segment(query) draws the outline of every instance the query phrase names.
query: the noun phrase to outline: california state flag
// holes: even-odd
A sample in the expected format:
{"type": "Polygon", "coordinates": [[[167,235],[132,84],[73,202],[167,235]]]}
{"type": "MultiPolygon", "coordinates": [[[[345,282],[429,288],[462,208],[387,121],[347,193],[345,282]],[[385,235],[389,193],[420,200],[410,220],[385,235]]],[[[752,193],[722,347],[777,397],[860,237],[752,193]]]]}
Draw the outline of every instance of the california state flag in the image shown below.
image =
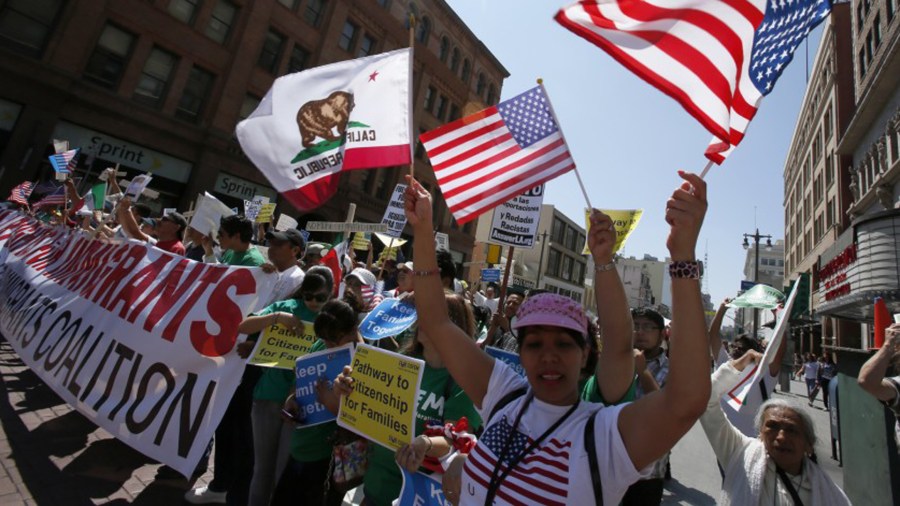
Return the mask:
{"type": "Polygon", "coordinates": [[[269,180],[273,187],[300,210],[314,209],[326,201],[335,193],[341,170],[366,169],[411,163],[411,49],[405,48],[373,56],[326,65],[278,78],[254,112],[237,126],[236,133],[244,152],[269,180]]]}

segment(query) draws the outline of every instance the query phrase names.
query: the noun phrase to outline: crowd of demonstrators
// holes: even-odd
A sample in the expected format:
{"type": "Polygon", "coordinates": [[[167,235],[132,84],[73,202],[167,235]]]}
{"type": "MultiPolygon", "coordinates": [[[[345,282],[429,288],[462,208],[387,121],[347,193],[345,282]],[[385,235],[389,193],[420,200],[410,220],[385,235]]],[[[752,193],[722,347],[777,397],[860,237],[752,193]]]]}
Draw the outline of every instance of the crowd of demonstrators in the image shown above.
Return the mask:
{"type": "Polygon", "coordinates": [[[900,324],[895,323],[886,330],[886,343],[862,366],[858,379],[858,383],[861,388],[870,394],[892,411],[895,416],[895,443],[898,453],[900,453],[900,324]]]}

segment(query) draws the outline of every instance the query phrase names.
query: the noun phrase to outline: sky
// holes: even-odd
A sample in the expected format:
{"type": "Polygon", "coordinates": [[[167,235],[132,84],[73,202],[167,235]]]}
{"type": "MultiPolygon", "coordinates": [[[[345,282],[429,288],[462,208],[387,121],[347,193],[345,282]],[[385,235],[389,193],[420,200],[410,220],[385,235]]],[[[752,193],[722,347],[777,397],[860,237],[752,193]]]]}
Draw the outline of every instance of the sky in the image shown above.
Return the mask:
{"type": "MultiPolygon", "coordinates": [[[[645,210],[642,219],[620,253],[640,258],[647,253],[662,260],[668,255],[665,243],[669,228],[664,219],[665,202],[680,182],[676,170],[700,172],[708,160],[702,155],[711,137],[678,103],[631,73],[600,49],[558,25],[552,18],[558,9],[568,3],[563,0],[534,2],[517,0],[448,0],[449,4],[511,74],[503,83],[501,100],[508,99],[536,85],[536,79],[542,78],[594,208],[645,210]]],[[[806,46],[802,43],[772,92],[764,98],[744,140],[721,166],[714,166],[707,176],[709,207],[696,249],[698,260],[707,257],[705,287],[715,305],[739,291],[746,253],[742,246],[743,234],[758,232],[784,239],[783,191],[783,168],[806,87],[806,46]]],[[[544,203],[552,204],[575,221],[582,222],[585,205],[575,174],[571,172],[547,183],[544,203]]],[[[808,40],[808,60],[811,68],[822,31],[820,24],[808,40]]]]}

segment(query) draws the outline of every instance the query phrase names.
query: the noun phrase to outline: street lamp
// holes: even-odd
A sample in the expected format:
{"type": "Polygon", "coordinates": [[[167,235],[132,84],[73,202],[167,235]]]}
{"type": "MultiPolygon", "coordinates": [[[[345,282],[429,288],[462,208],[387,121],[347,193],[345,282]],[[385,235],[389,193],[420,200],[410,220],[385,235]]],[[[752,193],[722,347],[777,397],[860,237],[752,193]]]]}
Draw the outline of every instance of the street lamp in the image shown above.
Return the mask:
{"type": "MultiPolygon", "coordinates": [[[[772,251],[771,235],[761,235],[757,227],[754,234],[743,234],[743,246],[745,250],[749,248],[748,238],[753,238],[755,246],[755,258],[754,283],[758,283],[759,269],[759,250],[760,240],[764,238],[766,239],[766,251],[772,251]]],[[[758,339],[758,331],[759,309],[754,307],[753,312],[754,317],[753,326],[753,337],[758,339]]]]}
{"type": "Polygon", "coordinates": [[[544,253],[545,246],[547,242],[548,232],[545,230],[543,233],[539,234],[539,242],[541,242],[541,246],[539,260],[539,265],[537,274],[537,278],[535,288],[538,289],[540,288],[540,284],[542,271],[542,265],[544,253]]]}

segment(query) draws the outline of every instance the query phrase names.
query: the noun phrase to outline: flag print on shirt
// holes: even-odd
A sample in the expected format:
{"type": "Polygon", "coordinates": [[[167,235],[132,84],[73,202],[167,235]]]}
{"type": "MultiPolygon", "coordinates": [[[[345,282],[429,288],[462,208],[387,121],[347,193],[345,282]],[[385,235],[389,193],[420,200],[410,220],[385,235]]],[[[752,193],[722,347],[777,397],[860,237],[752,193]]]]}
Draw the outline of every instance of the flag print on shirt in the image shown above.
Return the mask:
{"type": "MultiPolygon", "coordinates": [[[[518,463],[500,484],[496,497],[511,504],[523,504],[564,505],[568,496],[570,441],[562,442],[555,438],[549,438],[547,442],[534,449],[518,463]]],[[[501,454],[504,446],[514,430],[505,415],[501,421],[490,426],[480,439],[465,464],[465,473],[475,481],[487,489],[490,483],[492,473],[497,463],[497,455],[501,454]]],[[[515,431],[501,465],[500,473],[505,472],[511,458],[524,451],[534,440],[519,431],[515,431]]]]}

